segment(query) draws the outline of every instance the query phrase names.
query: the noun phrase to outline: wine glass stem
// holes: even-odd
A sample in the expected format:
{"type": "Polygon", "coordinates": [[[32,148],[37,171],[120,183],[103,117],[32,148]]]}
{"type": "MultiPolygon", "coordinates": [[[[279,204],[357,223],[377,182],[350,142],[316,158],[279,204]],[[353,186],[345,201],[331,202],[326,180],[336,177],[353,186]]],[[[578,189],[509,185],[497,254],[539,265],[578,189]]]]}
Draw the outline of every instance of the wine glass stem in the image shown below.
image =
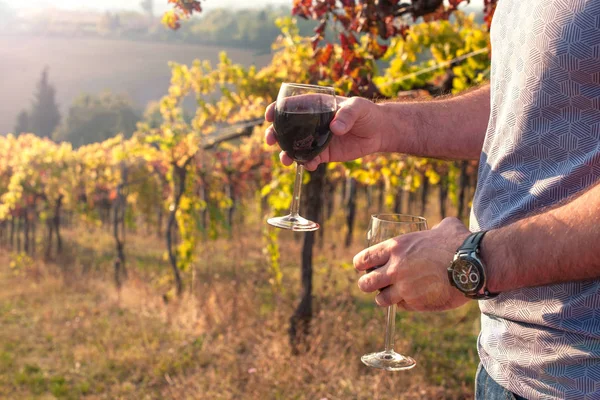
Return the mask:
{"type": "Polygon", "coordinates": [[[393,351],[394,344],[395,324],[396,308],[395,304],[388,307],[387,310],[386,331],[385,336],[385,352],[388,353],[393,351]]]}
{"type": "Polygon", "coordinates": [[[293,195],[291,207],[290,212],[291,217],[299,217],[300,201],[302,189],[303,178],[304,168],[303,164],[297,163],[296,174],[293,195]]]}

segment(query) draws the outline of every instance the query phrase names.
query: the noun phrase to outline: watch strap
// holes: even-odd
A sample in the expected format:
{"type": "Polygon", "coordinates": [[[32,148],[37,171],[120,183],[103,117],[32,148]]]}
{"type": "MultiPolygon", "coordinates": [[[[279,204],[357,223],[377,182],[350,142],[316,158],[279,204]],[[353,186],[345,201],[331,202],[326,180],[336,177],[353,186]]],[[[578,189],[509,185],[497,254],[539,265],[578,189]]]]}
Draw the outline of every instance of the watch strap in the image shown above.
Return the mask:
{"type": "Polygon", "coordinates": [[[468,253],[472,252],[477,251],[483,238],[487,231],[481,231],[479,232],[473,233],[468,236],[464,242],[457,251],[461,253],[468,253]]]}

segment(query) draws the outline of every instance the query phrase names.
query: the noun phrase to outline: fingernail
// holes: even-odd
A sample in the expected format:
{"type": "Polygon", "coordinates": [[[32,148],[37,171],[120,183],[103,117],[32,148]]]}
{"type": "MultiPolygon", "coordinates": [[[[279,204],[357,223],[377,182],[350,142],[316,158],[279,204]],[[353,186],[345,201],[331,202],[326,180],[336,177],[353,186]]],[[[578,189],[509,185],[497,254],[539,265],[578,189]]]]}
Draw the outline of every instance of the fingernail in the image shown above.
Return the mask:
{"type": "Polygon", "coordinates": [[[346,126],[346,125],[344,122],[340,121],[335,121],[331,124],[331,128],[339,132],[345,132],[346,126]]]}

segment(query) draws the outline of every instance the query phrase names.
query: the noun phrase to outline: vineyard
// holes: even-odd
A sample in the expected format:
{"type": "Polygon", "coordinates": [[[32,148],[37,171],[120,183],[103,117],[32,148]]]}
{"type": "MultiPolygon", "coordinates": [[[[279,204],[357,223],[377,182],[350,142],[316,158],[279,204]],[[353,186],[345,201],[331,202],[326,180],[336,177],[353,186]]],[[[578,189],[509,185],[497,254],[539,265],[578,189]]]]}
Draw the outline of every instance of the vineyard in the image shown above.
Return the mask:
{"type": "MultiPolygon", "coordinates": [[[[353,162],[325,164],[306,176],[301,214],[322,224],[319,232],[293,236],[267,227],[266,217],[284,213],[290,204],[294,173],[281,165],[275,152],[264,144],[264,109],[273,101],[282,82],[316,83],[335,87],[339,95],[363,95],[383,101],[401,96],[406,102],[460,92],[485,81],[489,70],[488,31],[457,12],[453,19],[415,24],[404,36],[393,37],[376,51],[374,42],[341,33],[342,41],[316,48],[314,40],[300,36],[292,18],[278,20],[282,34],[274,44],[272,63],[261,69],[234,64],[224,53],[216,66],[199,60],[190,65],[172,64],[171,86],[160,103],[160,119],[141,122],[131,140],[119,135],[104,142],[77,148],[29,134],[0,137],[0,243],[13,252],[10,264],[15,277],[29,276],[37,263],[56,264],[58,273],[70,282],[98,277],[113,281],[120,304],[126,304],[142,284],[153,293],[147,303],[164,309],[167,320],[176,327],[186,317],[198,323],[188,332],[204,332],[176,350],[179,364],[154,371],[137,371],[140,385],[150,392],[157,380],[168,381],[162,394],[186,396],[205,392],[224,399],[251,393],[248,398],[338,398],[340,393],[359,398],[386,398],[396,391],[409,395],[420,387],[434,397],[469,397],[475,358],[472,348],[475,308],[458,310],[461,332],[442,326],[436,333],[428,330],[431,323],[453,325],[457,315],[402,316],[402,325],[408,325],[406,344],[423,361],[424,369],[413,382],[365,371],[356,361],[340,367],[377,343],[381,334],[371,300],[357,293],[350,259],[364,244],[364,231],[370,213],[387,211],[428,215],[432,223],[450,214],[466,220],[476,181],[477,163],[433,160],[394,154],[377,154],[353,162]],[[205,371],[208,378],[185,391],[189,370],[205,371]],[[191,97],[198,106],[193,119],[186,118],[182,103],[191,97]],[[278,393],[279,373],[295,382],[295,388],[278,393]],[[283,366],[296,363],[314,371],[294,373],[283,366]],[[331,386],[317,374],[344,376],[331,386]],[[245,333],[263,329],[266,337],[252,339],[245,333]],[[300,378],[315,383],[303,395],[300,378]],[[272,351],[284,356],[272,365],[268,364],[272,351]],[[83,251],[99,243],[104,247],[91,253],[83,251]],[[218,375],[226,368],[234,368],[232,375],[218,375]],[[454,340],[463,334],[471,343],[454,340]]],[[[79,395],[103,391],[92,385],[79,395]]],[[[166,354],[151,346],[155,358],[166,354]]]]}

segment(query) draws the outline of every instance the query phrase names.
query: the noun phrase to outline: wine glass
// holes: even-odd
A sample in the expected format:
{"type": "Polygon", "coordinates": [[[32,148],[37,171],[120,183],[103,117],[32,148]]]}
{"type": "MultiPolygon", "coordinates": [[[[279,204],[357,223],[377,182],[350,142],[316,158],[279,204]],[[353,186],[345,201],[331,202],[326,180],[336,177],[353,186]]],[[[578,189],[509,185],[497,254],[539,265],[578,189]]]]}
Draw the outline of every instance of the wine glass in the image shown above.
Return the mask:
{"type": "Polygon", "coordinates": [[[283,83],[280,89],[275,107],[274,127],[276,139],[279,145],[297,164],[293,197],[289,216],[269,218],[268,224],[279,228],[296,231],[314,231],[319,229],[319,225],[300,216],[299,212],[304,164],[314,158],[326,148],[332,137],[329,125],[333,120],[337,107],[334,88],[312,85],[288,83],[283,83]]]}
{"type": "MultiPolygon", "coordinates": [[[[414,216],[398,214],[378,214],[371,217],[369,229],[367,235],[367,243],[369,247],[379,243],[406,233],[427,230],[427,223],[425,218],[414,216]]],[[[395,318],[396,312],[396,304],[387,307],[386,329],[385,336],[385,348],[383,351],[364,355],[361,359],[364,364],[371,367],[382,369],[389,371],[396,371],[405,370],[413,368],[416,364],[415,360],[410,357],[399,354],[394,351],[395,318]]],[[[378,267],[367,270],[368,274],[378,268],[378,267]]]]}

